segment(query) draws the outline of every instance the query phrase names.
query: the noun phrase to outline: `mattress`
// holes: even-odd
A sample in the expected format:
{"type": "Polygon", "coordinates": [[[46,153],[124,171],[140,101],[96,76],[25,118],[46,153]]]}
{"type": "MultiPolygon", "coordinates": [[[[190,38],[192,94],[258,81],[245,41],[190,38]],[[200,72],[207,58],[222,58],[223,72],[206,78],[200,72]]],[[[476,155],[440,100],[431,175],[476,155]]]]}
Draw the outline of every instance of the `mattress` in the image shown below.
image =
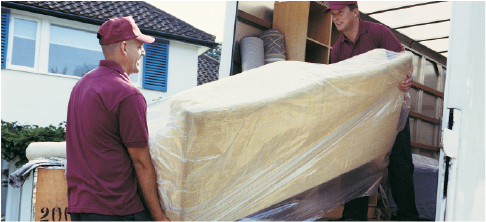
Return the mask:
{"type": "MultiPolygon", "coordinates": [[[[397,87],[399,81],[404,80],[412,65],[412,53],[394,53],[380,48],[344,61],[330,65],[291,61],[279,61],[232,76],[187,90],[149,105],[148,116],[151,156],[157,175],[158,190],[162,207],[171,220],[188,221],[239,220],[337,178],[341,175],[376,161],[386,168],[388,155],[394,142],[404,94],[397,87]]],[[[367,182],[355,181],[355,187],[368,186],[367,182]]]]}

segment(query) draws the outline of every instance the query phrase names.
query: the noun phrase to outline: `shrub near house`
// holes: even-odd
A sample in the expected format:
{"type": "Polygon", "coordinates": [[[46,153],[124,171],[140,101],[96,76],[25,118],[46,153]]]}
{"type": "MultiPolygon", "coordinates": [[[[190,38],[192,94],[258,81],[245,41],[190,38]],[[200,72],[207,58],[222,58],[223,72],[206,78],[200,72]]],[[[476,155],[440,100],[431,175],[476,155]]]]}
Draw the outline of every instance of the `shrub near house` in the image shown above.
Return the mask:
{"type": "Polygon", "coordinates": [[[65,129],[65,122],[60,123],[57,127],[52,125],[45,127],[40,127],[36,125],[19,125],[18,122],[8,122],[1,120],[1,150],[2,158],[8,161],[14,160],[18,158],[16,165],[18,167],[28,162],[25,152],[30,143],[34,142],[38,142],[51,141],[56,142],[65,141],[66,136],[65,129]]]}

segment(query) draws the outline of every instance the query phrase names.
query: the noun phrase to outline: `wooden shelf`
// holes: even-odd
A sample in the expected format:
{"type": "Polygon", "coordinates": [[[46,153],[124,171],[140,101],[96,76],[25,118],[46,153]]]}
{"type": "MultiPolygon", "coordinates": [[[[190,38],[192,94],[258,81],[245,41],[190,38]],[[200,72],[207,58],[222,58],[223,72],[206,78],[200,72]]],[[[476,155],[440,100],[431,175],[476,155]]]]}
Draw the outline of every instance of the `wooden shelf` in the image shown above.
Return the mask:
{"type": "Polygon", "coordinates": [[[331,48],[330,46],[325,44],[321,42],[316,40],[309,37],[307,37],[307,43],[310,44],[308,43],[314,44],[325,47],[330,49],[331,48]]]}
{"type": "Polygon", "coordinates": [[[259,28],[263,30],[271,29],[272,27],[272,23],[263,19],[257,17],[253,15],[238,9],[238,13],[237,16],[240,21],[243,21],[247,23],[251,23],[252,26],[255,27],[259,28]]]}
{"type": "Polygon", "coordinates": [[[330,50],[329,52],[330,47],[326,45],[312,39],[308,38],[307,40],[306,47],[306,53],[305,60],[306,62],[317,63],[327,64],[329,60],[329,58],[330,50]]]}
{"type": "Polygon", "coordinates": [[[313,39],[326,45],[330,45],[332,26],[332,18],[330,13],[324,13],[324,11],[327,7],[319,3],[315,2],[310,2],[308,22],[307,36],[313,39]]]}
{"type": "Polygon", "coordinates": [[[280,2],[275,4],[274,11],[273,28],[277,29],[284,34],[287,60],[292,60],[328,64],[331,46],[332,35],[331,34],[333,28],[331,15],[323,12],[328,6],[325,2],[307,1],[290,1],[288,2],[280,2]]]}

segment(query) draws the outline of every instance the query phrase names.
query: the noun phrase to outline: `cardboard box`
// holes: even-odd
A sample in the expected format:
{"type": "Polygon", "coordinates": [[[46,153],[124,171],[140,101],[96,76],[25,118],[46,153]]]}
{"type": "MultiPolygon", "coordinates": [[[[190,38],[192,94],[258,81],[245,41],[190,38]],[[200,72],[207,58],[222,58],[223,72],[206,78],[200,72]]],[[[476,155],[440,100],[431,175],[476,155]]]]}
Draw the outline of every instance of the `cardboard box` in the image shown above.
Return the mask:
{"type": "Polygon", "coordinates": [[[68,199],[67,198],[67,184],[65,176],[65,170],[61,169],[37,168],[37,181],[35,185],[35,189],[34,210],[33,214],[36,221],[71,221],[70,216],[67,212],[68,199]]]}

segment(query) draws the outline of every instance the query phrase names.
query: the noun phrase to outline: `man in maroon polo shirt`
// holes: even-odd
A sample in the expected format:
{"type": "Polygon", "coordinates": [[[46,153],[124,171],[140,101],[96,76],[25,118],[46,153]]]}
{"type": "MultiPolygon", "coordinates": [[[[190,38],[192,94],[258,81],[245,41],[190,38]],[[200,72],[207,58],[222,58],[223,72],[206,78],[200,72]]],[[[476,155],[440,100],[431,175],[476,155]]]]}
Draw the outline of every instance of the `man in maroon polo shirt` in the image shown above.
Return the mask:
{"type": "Polygon", "coordinates": [[[148,132],[146,120],[146,102],[142,94],[131,82],[129,78],[130,73],[139,73],[140,58],[145,54],[143,43],[151,43],[155,41],[153,37],[142,34],[131,16],[119,18],[113,18],[102,24],[98,32],[98,37],[105,59],[100,61],[99,67],[85,74],[76,84],[71,93],[68,109],[66,129],[67,163],[66,177],[68,186],[68,211],[73,221],[136,220],[146,221],[150,219],[149,213],[152,219],[157,221],[168,220],[163,213],[159,201],[156,182],[155,172],[148,149],[148,132]],[[144,203],[147,208],[149,212],[145,212],[144,203]]]}
{"type": "MultiPolygon", "coordinates": [[[[335,63],[369,51],[378,48],[383,48],[391,51],[400,52],[405,52],[402,46],[390,30],[383,25],[365,21],[359,19],[359,13],[358,6],[356,1],[329,1],[329,7],[324,13],[331,12],[333,22],[338,30],[344,33],[336,42],[331,51],[330,63],[335,63]]],[[[407,122],[405,128],[398,133],[390,157],[390,162],[388,168],[389,172],[388,176],[390,183],[393,198],[398,208],[397,215],[397,220],[414,220],[418,219],[418,214],[415,203],[415,199],[413,177],[414,166],[412,160],[409,122],[407,117],[407,122]]],[[[358,220],[363,221],[367,220],[367,213],[369,197],[365,196],[349,201],[345,205],[341,220],[358,220]]],[[[412,82],[411,79],[412,72],[411,70],[406,79],[400,82],[398,88],[404,92],[408,92],[412,82]]]]}

